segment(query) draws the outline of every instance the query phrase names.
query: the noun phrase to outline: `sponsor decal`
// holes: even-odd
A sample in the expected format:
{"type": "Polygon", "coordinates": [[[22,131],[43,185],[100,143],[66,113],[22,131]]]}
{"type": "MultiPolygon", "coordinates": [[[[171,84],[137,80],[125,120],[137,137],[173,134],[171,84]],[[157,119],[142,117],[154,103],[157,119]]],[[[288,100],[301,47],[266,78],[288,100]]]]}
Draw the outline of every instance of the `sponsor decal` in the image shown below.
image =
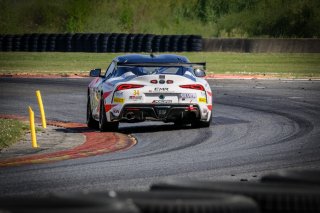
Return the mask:
{"type": "Polygon", "coordinates": [[[124,98],[114,97],[113,101],[116,103],[124,103],[124,98]]]}
{"type": "Polygon", "coordinates": [[[118,114],[120,113],[119,109],[115,109],[115,107],[112,111],[113,113],[118,114]]]}
{"type": "Polygon", "coordinates": [[[118,97],[123,97],[123,91],[117,91],[117,93],[116,91],[114,95],[118,97]]]}
{"type": "Polygon", "coordinates": [[[133,95],[136,96],[140,95],[140,91],[138,90],[133,90],[133,95]]]}
{"type": "Polygon", "coordinates": [[[153,100],[152,104],[153,103],[172,103],[172,100],[153,100]]]}
{"type": "Polygon", "coordinates": [[[153,91],[158,92],[168,92],[169,90],[169,88],[157,88],[159,87],[153,89],[155,90],[153,91]]]}
{"type": "Polygon", "coordinates": [[[198,100],[200,103],[206,103],[207,101],[205,97],[199,97],[198,100]]]}
{"type": "Polygon", "coordinates": [[[196,94],[194,93],[181,93],[180,95],[182,99],[195,99],[196,98],[196,94]]]}
{"type": "Polygon", "coordinates": [[[142,96],[129,96],[129,99],[135,101],[142,100],[142,96]]]}

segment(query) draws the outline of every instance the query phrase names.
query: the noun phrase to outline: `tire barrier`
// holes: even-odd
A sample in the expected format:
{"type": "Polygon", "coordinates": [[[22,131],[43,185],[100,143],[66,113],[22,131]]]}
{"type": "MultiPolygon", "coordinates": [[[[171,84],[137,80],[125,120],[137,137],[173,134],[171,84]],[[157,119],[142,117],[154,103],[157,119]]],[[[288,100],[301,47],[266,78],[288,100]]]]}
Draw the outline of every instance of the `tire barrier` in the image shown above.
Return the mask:
{"type": "Polygon", "coordinates": [[[52,52],[167,52],[198,51],[202,51],[202,37],[197,35],[165,35],[143,34],[106,33],[77,33],[73,34],[69,33],[65,34],[42,34],[32,33],[34,34],[10,35],[11,34],[4,35],[0,35],[0,51],[7,51],[52,52]]]}

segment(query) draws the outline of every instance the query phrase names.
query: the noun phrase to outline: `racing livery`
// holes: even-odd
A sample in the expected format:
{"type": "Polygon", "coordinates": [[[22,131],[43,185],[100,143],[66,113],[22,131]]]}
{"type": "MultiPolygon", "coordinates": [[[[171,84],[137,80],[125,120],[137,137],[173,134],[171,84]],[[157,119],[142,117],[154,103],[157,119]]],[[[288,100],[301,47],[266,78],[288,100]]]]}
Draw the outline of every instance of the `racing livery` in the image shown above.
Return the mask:
{"type": "Polygon", "coordinates": [[[205,68],[205,63],[190,63],[186,57],[171,54],[155,55],[128,54],[114,58],[105,73],[101,73],[101,69],[90,70],[90,77],[97,77],[92,80],[88,87],[87,110],[87,123],[89,127],[98,127],[102,131],[116,131],[120,122],[141,122],[147,120],[154,120],[166,122],[173,122],[177,125],[190,124],[195,127],[209,127],[212,119],[212,92],[208,83],[203,79],[205,72],[197,67],[201,66],[205,68]]]}

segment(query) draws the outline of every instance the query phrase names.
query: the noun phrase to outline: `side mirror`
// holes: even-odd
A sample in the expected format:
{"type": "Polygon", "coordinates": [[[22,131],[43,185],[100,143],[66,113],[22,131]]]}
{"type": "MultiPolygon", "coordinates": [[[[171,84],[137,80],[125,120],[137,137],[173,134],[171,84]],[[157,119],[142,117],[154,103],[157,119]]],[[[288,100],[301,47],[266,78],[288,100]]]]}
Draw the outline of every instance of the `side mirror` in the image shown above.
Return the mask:
{"type": "Polygon", "coordinates": [[[201,69],[197,68],[195,70],[194,68],[194,73],[196,77],[205,77],[206,75],[205,71],[201,69]]]}
{"type": "Polygon", "coordinates": [[[90,77],[100,77],[101,75],[101,69],[93,69],[95,70],[91,70],[90,73],[90,77]]]}

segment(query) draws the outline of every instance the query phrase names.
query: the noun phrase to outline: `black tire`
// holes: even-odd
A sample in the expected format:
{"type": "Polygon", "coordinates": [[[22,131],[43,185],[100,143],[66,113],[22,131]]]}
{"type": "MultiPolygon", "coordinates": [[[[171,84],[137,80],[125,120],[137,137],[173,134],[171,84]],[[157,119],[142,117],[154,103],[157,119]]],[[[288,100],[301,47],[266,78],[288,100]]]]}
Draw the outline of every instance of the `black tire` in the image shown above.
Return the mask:
{"type": "Polygon", "coordinates": [[[145,52],[149,53],[153,51],[152,48],[152,43],[154,36],[153,34],[147,34],[143,37],[142,44],[142,51],[145,52]]]}
{"type": "Polygon", "coordinates": [[[119,34],[115,33],[112,33],[109,38],[108,40],[107,51],[108,52],[116,52],[116,48],[117,40],[119,34]]]}
{"type": "Polygon", "coordinates": [[[85,52],[90,52],[91,50],[91,45],[90,40],[91,34],[84,34],[82,37],[83,42],[82,45],[82,51],[85,52]]]}
{"type": "Polygon", "coordinates": [[[48,34],[41,34],[39,37],[38,46],[38,48],[37,46],[39,52],[45,52],[46,50],[48,39],[48,34]]]}
{"type": "Polygon", "coordinates": [[[99,122],[94,119],[92,115],[91,105],[90,102],[90,98],[88,94],[87,102],[87,106],[86,121],[88,127],[91,128],[98,129],[99,127],[99,122]]]}
{"type": "Polygon", "coordinates": [[[111,131],[110,132],[116,131],[118,130],[119,122],[109,122],[107,121],[105,109],[103,101],[105,100],[101,99],[100,106],[99,124],[99,128],[101,132],[111,131]]]}
{"type": "Polygon", "coordinates": [[[91,43],[91,52],[98,52],[99,48],[98,44],[99,38],[101,34],[92,34],[90,41],[91,43]]]}
{"type": "Polygon", "coordinates": [[[73,48],[72,45],[72,41],[74,34],[66,34],[64,38],[65,50],[67,52],[71,52],[73,48]]]}
{"type": "Polygon", "coordinates": [[[189,123],[183,120],[179,119],[174,121],[174,126],[178,127],[182,127],[188,124],[189,123]]]}
{"type": "Polygon", "coordinates": [[[132,200],[135,205],[143,212],[187,212],[191,213],[202,212],[230,212],[228,213],[237,212],[246,212],[248,213],[259,212],[258,206],[252,199],[242,196],[228,194],[214,193],[191,192],[179,191],[151,191],[147,192],[118,192],[116,198],[127,200],[127,199],[132,200]]]}
{"type": "Polygon", "coordinates": [[[169,45],[170,37],[172,37],[168,35],[164,35],[164,37],[163,35],[160,41],[160,52],[168,52],[169,50],[169,45]]]}
{"type": "Polygon", "coordinates": [[[261,178],[262,183],[263,182],[279,183],[288,184],[314,184],[320,186],[320,170],[284,170],[265,175],[261,178]]]}
{"type": "Polygon", "coordinates": [[[191,35],[188,40],[188,51],[201,51],[202,49],[202,37],[198,35],[191,35]]]}
{"type": "Polygon", "coordinates": [[[84,47],[83,43],[84,45],[83,38],[84,34],[83,33],[80,33],[76,34],[76,35],[74,39],[75,46],[74,49],[75,52],[82,52],[84,48],[83,45],[84,47]]]}
{"type": "Polygon", "coordinates": [[[58,34],[56,38],[56,51],[60,52],[64,52],[65,48],[64,43],[64,34],[58,34]]]}
{"type": "Polygon", "coordinates": [[[42,196],[32,196],[34,195],[27,196],[5,197],[0,197],[0,206],[1,212],[6,212],[25,213],[29,212],[36,213],[44,212],[53,213],[59,212],[60,213],[85,213],[89,212],[102,213],[106,212],[123,213],[138,213],[140,212],[136,206],[132,202],[128,200],[121,200],[114,198],[108,198],[100,196],[100,197],[82,193],[72,194],[53,194],[42,196]]]}
{"type": "Polygon", "coordinates": [[[152,41],[152,52],[159,52],[160,50],[160,43],[162,36],[160,35],[156,35],[152,41]]]}
{"type": "Polygon", "coordinates": [[[57,34],[49,34],[48,38],[47,43],[46,51],[52,52],[56,50],[56,40],[57,34]]]}
{"type": "Polygon", "coordinates": [[[119,34],[116,41],[116,47],[115,51],[118,52],[125,52],[126,46],[127,34],[119,34]]]}
{"type": "Polygon", "coordinates": [[[141,52],[142,48],[142,42],[144,35],[145,34],[138,34],[134,37],[134,41],[133,52],[141,52]]]}
{"type": "Polygon", "coordinates": [[[244,182],[207,182],[183,180],[171,180],[158,184],[154,184],[151,188],[152,191],[158,190],[173,191],[180,190],[196,192],[201,191],[201,192],[224,193],[243,195],[254,199],[259,205],[261,212],[287,213],[300,212],[306,212],[313,213],[320,212],[320,186],[285,184],[266,183],[244,182]]]}
{"type": "Polygon", "coordinates": [[[205,121],[197,120],[191,123],[192,127],[197,128],[206,128],[210,127],[212,119],[212,114],[209,120],[210,121],[205,121]]]}
{"type": "Polygon", "coordinates": [[[4,35],[0,35],[0,51],[3,51],[3,41],[4,35]]]}
{"type": "Polygon", "coordinates": [[[111,34],[107,34],[108,33],[104,34],[101,34],[98,41],[98,52],[107,52],[108,48],[108,42],[110,35],[111,34]]]}
{"type": "Polygon", "coordinates": [[[186,35],[184,35],[180,38],[178,46],[178,51],[180,52],[184,52],[188,50],[188,40],[190,36],[186,35]]]}
{"type": "Polygon", "coordinates": [[[3,48],[4,46],[3,50],[6,51],[12,51],[12,46],[13,46],[12,42],[13,38],[13,35],[5,35],[3,41],[3,48]]]}
{"type": "Polygon", "coordinates": [[[127,37],[125,51],[128,52],[133,52],[134,46],[134,40],[136,36],[135,34],[129,34],[127,37]]]}
{"type": "Polygon", "coordinates": [[[175,35],[171,36],[170,40],[169,44],[170,42],[169,51],[172,52],[177,52],[178,50],[178,44],[181,37],[180,35],[175,35]]]}

